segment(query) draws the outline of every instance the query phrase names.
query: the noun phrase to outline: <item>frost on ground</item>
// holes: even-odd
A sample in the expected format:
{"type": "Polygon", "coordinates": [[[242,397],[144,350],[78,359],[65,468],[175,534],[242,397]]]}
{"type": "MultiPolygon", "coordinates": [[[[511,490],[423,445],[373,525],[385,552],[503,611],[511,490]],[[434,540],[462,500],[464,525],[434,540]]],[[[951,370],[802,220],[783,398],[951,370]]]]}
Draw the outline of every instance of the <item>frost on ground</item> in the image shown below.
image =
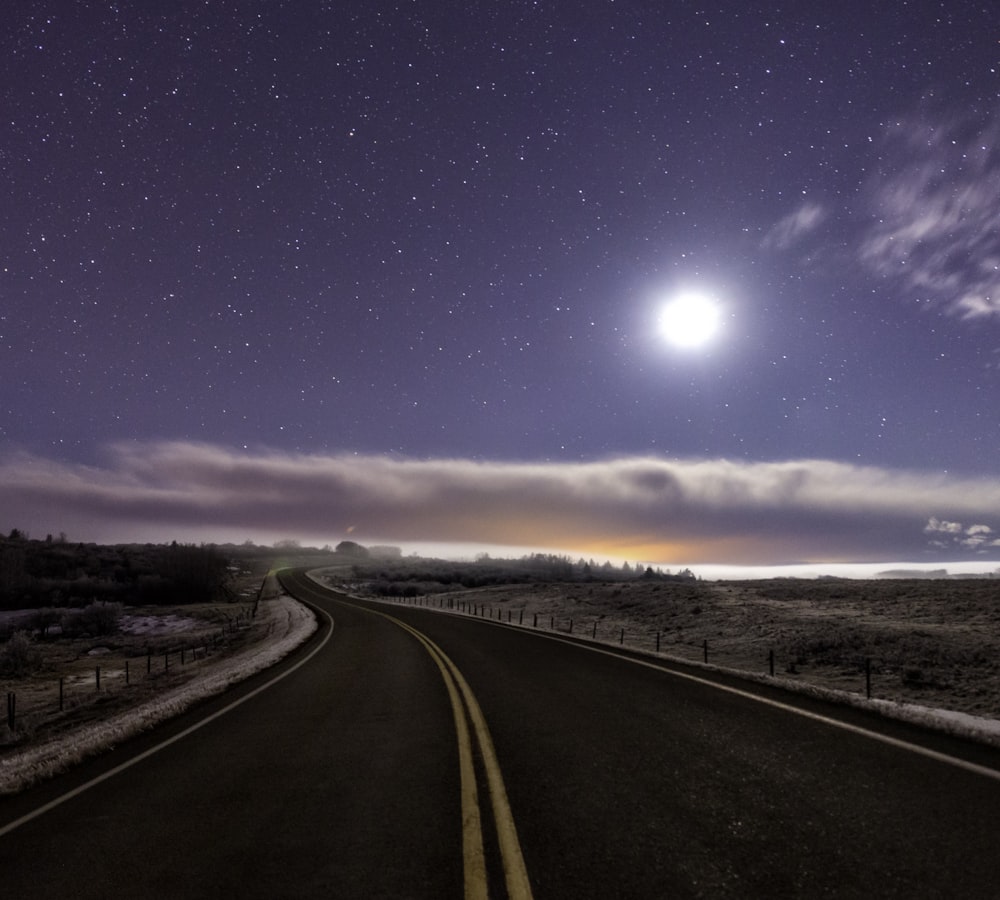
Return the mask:
{"type": "MultiPolygon", "coordinates": [[[[404,602],[453,611],[475,608],[478,615],[533,629],[552,630],[579,638],[668,658],[869,710],[884,715],[1000,748],[1000,585],[994,580],[827,580],[781,579],[737,582],[651,581],[512,584],[455,590],[451,584],[404,602]],[[872,698],[866,698],[866,665],[871,670],[872,698]],[[768,672],[773,652],[774,676],[768,672]]],[[[345,583],[343,572],[329,570],[326,582],[376,600],[382,583],[345,583]]]]}
{"type": "MultiPolygon", "coordinates": [[[[258,616],[269,628],[270,636],[232,656],[207,664],[197,677],[176,689],[168,690],[135,708],[125,710],[55,738],[0,756],[0,794],[15,793],[38,781],[64,771],[82,760],[141,732],[184,711],[198,701],[223,692],[232,685],[274,664],[304,642],[318,628],[315,616],[307,607],[284,594],[261,602],[258,616]]],[[[177,629],[176,621],[164,627],[177,629]]]]}
{"type": "Polygon", "coordinates": [[[122,633],[133,635],[154,636],[183,633],[198,624],[197,620],[187,616],[182,616],[175,614],[169,614],[164,616],[148,615],[123,615],[120,621],[120,629],[122,633]]]}

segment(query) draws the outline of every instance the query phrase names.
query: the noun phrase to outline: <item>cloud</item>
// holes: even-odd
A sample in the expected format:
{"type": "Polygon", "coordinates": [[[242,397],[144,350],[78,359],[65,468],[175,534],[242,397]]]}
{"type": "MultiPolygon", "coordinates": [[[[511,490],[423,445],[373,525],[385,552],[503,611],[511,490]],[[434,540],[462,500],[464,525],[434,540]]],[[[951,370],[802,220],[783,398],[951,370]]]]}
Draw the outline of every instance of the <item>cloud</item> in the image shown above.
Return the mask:
{"type": "Polygon", "coordinates": [[[780,564],[790,562],[849,562],[933,558],[945,550],[980,551],[993,535],[989,525],[952,528],[952,522],[990,522],[1000,506],[1000,482],[896,471],[818,460],[760,463],[632,457],[585,463],[512,463],[448,459],[410,460],[380,456],[239,453],[219,446],[181,442],[114,445],[104,466],[73,465],[26,454],[0,461],[0,503],[9,527],[23,528],[34,535],[64,531],[74,540],[117,541],[203,540],[216,542],[294,538],[313,543],[335,543],[348,534],[362,542],[456,542],[552,549],[665,563],[780,564]]]}
{"type": "Polygon", "coordinates": [[[818,203],[807,202],[793,212],[784,217],[772,227],[763,240],[762,245],[765,249],[787,250],[797,243],[808,234],[815,230],[826,219],[826,213],[818,203]]]}
{"type": "Polygon", "coordinates": [[[1000,539],[996,538],[992,527],[982,524],[976,524],[965,526],[961,522],[942,521],[932,516],[925,527],[925,533],[936,535],[931,544],[946,551],[956,548],[960,548],[966,551],[976,551],[980,553],[995,552],[994,548],[1000,548],[1000,539]]]}
{"type": "Polygon", "coordinates": [[[882,154],[883,168],[863,192],[864,211],[870,222],[861,238],[858,253],[863,264],[876,275],[896,281],[916,301],[941,305],[964,318],[978,319],[1000,315],[1000,155],[997,151],[1000,123],[996,118],[975,129],[956,117],[947,122],[936,116],[934,123],[916,118],[900,120],[888,132],[882,154]]]}

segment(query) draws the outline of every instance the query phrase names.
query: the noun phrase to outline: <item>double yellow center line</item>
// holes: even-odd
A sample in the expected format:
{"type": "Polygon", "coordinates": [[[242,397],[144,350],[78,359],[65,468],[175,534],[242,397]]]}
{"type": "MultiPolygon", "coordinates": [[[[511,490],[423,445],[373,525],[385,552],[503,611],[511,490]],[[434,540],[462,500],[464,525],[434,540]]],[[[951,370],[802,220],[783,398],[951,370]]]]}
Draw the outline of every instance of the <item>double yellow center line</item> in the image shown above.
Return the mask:
{"type": "Polygon", "coordinates": [[[532,893],[512,814],[494,746],[481,709],[471,689],[462,674],[442,649],[423,633],[397,618],[386,613],[371,611],[382,616],[410,633],[423,645],[438,667],[446,686],[453,711],[457,733],[460,767],[465,899],[470,900],[488,900],[487,872],[482,833],[482,823],[474,762],[473,735],[478,748],[485,772],[509,900],[531,900],[532,893]]]}

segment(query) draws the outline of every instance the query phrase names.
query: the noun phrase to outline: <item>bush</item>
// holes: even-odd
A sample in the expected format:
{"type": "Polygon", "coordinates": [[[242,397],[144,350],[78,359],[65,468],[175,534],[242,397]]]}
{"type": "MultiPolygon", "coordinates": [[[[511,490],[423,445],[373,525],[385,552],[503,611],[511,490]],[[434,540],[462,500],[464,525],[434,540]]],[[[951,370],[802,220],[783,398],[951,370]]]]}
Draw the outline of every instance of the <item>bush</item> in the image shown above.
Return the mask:
{"type": "Polygon", "coordinates": [[[15,633],[0,650],[0,673],[15,677],[21,677],[28,674],[40,667],[42,656],[34,647],[33,642],[28,632],[22,630],[15,633]]]}
{"type": "Polygon", "coordinates": [[[83,609],[70,611],[64,616],[61,623],[64,634],[70,636],[86,634],[93,636],[100,636],[118,633],[120,620],[123,613],[122,603],[94,602],[83,609]]]}

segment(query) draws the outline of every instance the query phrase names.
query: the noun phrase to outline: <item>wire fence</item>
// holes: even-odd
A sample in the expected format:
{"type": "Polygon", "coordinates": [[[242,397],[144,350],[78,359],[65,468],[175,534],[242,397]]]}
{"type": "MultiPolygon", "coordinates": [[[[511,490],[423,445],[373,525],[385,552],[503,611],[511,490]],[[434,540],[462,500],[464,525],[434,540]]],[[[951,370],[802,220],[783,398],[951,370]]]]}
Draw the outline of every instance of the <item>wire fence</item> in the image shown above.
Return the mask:
{"type": "Polygon", "coordinates": [[[35,673],[19,679],[8,678],[6,694],[5,745],[16,745],[46,729],[78,719],[92,717],[97,706],[110,711],[138,703],[162,688],[178,686],[198,674],[199,667],[243,640],[256,615],[256,603],[232,616],[216,630],[187,641],[177,639],[151,644],[111,663],[95,663],[92,667],[77,665],[62,674],[35,673]]]}
{"type": "Polygon", "coordinates": [[[900,685],[916,689],[933,686],[934,682],[925,662],[909,661],[897,655],[880,655],[848,650],[837,653],[826,647],[822,656],[811,654],[808,647],[769,647],[755,654],[740,645],[739,639],[728,637],[714,642],[704,637],[694,640],[680,637],[672,630],[644,628],[634,623],[607,620],[614,617],[600,613],[576,617],[554,612],[542,612],[525,607],[514,608],[510,604],[494,605],[452,597],[423,596],[370,598],[397,605],[425,607],[535,630],[541,630],[564,635],[575,639],[650,653],[688,663],[698,663],[774,677],[786,676],[798,680],[804,668],[811,665],[838,671],[843,690],[844,673],[854,673],[855,683],[845,689],[871,699],[881,682],[887,693],[900,685]]]}

